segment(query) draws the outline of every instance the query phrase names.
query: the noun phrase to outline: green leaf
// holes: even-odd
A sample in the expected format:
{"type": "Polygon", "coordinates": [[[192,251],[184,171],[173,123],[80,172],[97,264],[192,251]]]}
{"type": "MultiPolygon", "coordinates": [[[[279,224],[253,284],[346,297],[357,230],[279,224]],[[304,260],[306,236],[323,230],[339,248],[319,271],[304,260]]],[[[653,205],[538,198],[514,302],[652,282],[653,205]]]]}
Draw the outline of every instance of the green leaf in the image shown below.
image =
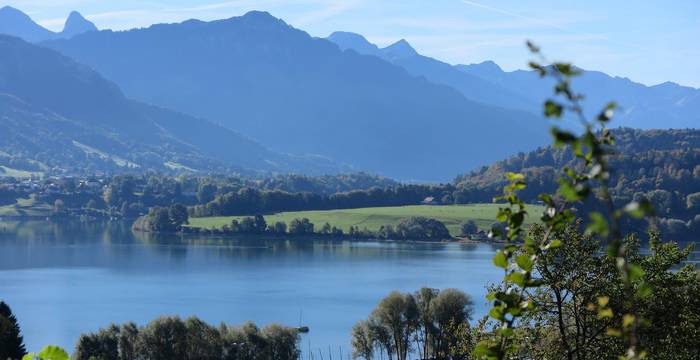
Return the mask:
{"type": "Polygon", "coordinates": [[[609,230],[608,223],[605,217],[601,213],[597,212],[592,212],[589,214],[590,222],[586,228],[585,234],[590,235],[599,235],[606,238],[609,234],[609,230]]]}
{"type": "Polygon", "coordinates": [[[504,245],[503,249],[508,252],[515,252],[518,248],[518,246],[514,244],[508,244],[504,245]]]}
{"type": "Polygon", "coordinates": [[[613,317],[613,313],[612,309],[608,308],[604,308],[606,309],[600,309],[598,312],[598,318],[600,319],[607,318],[611,318],[613,317]]]}
{"type": "Polygon", "coordinates": [[[506,175],[507,180],[510,182],[514,182],[522,180],[524,180],[524,175],[519,173],[509,172],[507,172],[506,175]]]}
{"type": "Polygon", "coordinates": [[[560,73],[565,76],[575,76],[581,74],[580,70],[575,69],[570,63],[554,63],[554,68],[560,73]]]}
{"type": "Polygon", "coordinates": [[[632,264],[629,264],[628,268],[629,270],[628,275],[629,273],[630,280],[634,282],[640,279],[644,276],[645,272],[640,266],[632,264]]]}
{"type": "Polygon", "coordinates": [[[653,294],[653,290],[651,286],[646,283],[642,283],[637,289],[636,292],[636,296],[639,298],[644,298],[648,297],[653,294]]]}
{"type": "Polygon", "coordinates": [[[563,105],[559,104],[552,100],[546,100],[545,104],[544,105],[544,115],[547,117],[557,117],[557,118],[561,117],[561,116],[563,112],[563,105]]]}
{"type": "Polygon", "coordinates": [[[550,206],[551,207],[555,207],[554,199],[553,199],[551,195],[544,193],[541,194],[537,197],[544,203],[550,206]]]}
{"type": "Polygon", "coordinates": [[[489,312],[489,316],[497,320],[501,320],[505,319],[505,310],[503,306],[494,306],[489,312]]]}
{"type": "Polygon", "coordinates": [[[504,268],[504,269],[508,267],[508,263],[507,258],[504,252],[500,250],[498,250],[496,254],[493,258],[492,260],[493,262],[497,267],[504,268]]]}
{"type": "Polygon", "coordinates": [[[37,355],[39,359],[44,360],[69,360],[69,357],[65,350],[57,346],[49,345],[40,351],[37,355]]]}
{"type": "Polygon", "coordinates": [[[29,353],[25,355],[24,355],[21,360],[34,360],[36,356],[35,353],[29,353]]]}
{"type": "Polygon", "coordinates": [[[494,344],[492,344],[486,341],[482,341],[476,346],[474,350],[474,354],[475,358],[479,359],[492,360],[497,360],[502,358],[500,355],[500,348],[494,344]]]}
{"type": "MultiPolygon", "coordinates": [[[[528,281],[527,281],[526,285],[528,286],[526,287],[533,287],[531,288],[543,286],[542,285],[544,284],[544,281],[540,279],[533,279],[528,281]]],[[[532,306],[534,306],[533,304],[532,306]]]]}
{"type": "Polygon", "coordinates": [[[551,243],[548,244],[548,248],[556,248],[560,247],[562,243],[561,240],[555,239],[549,242],[551,243]]]}
{"type": "Polygon", "coordinates": [[[559,146],[574,143],[578,139],[573,133],[555,128],[551,128],[551,133],[555,141],[555,145],[559,146]]]}
{"type": "Polygon", "coordinates": [[[509,337],[513,336],[514,332],[512,328],[503,327],[499,329],[498,328],[497,333],[500,335],[505,337],[509,337]]]}
{"type": "Polygon", "coordinates": [[[544,77],[546,74],[546,69],[541,65],[535,62],[531,61],[529,63],[529,67],[536,72],[542,77],[544,77]]]}
{"type": "Polygon", "coordinates": [[[562,196],[567,200],[573,202],[581,200],[588,196],[590,189],[583,184],[577,184],[575,185],[571,182],[565,179],[560,179],[559,182],[560,185],[557,191],[562,196]]]}
{"type": "Polygon", "coordinates": [[[532,270],[534,263],[530,255],[526,254],[520,254],[520,255],[516,257],[516,262],[520,268],[528,272],[532,270]]]}
{"type": "Polygon", "coordinates": [[[532,54],[537,54],[540,52],[540,48],[532,42],[528,40],[527,39],[526,44],[530,52],[534,53],[532,54]]]}
{"type": "Polygon", "coordinates": [[[524,221],[525,212],[523,211],[519,211],[511,216],[509,225],[513,228],[517,228],[521,226],[524,221]]]}
{"type": "Polygon", "coordinates": [[[506,278],[506,280],[511,282],[521,287],[524,287],[526,283],[526,275],[521,272],[511,272],[506,278]]]}

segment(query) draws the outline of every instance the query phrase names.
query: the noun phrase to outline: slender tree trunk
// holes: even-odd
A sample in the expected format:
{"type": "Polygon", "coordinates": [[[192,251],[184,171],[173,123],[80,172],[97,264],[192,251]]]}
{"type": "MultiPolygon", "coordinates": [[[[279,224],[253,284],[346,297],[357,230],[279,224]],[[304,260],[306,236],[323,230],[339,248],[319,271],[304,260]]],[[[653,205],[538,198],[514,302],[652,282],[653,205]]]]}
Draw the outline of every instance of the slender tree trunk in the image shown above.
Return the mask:
{"type": "Polygon", "coordinates": [[[563,300],[559,289],[553,289],[555,294],[557,310],[559,330],[563,345],[566,352],[566,356],[567,360],[573,360],[573,353],[570,348],[568,342],[564,320],[563,315],[563,300]]]}
{"type": "Polygon", "coordinates": [[[581,323],[579,313],[579,307],[577,301],[577,294],[574,290],[572,297],[573,311],[576,329],[576,340],[575,338],[576,346],[576,360],[585,360],[585,352],[581,352],[582,343],[581,345],[582,334],[581,323]]]}

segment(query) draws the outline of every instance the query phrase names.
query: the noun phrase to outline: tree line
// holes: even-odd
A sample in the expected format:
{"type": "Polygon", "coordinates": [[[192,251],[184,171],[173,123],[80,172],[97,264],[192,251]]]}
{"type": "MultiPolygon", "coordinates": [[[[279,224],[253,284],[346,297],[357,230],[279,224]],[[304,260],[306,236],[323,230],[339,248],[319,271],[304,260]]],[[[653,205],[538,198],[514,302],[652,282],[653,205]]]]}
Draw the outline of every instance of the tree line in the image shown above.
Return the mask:
{"type": "Polygon", "coordinates": [[[305,192],[293,193],[277,190],[264,190],[246,187],[234,192],[230,192],[216,197],[209,203],[192,207],[190,213],[191,217],[220,216],[230,216],[262,214],[286,211],[322,210],[390,206],[417,205],[427,197],[448,192],[445,186],[419,185],[400,185],[395,187],[385,188],[373,188],[366,190],[358,190],[327,195],[305,192]]]}
{"type": "MultiPolygon", "coordinates": [[[[318,226],[306,218],[296,218],[287,223],[280,221],[268,223],[263,215],[249,216],[234,220],[218,229],[206,229],[183,227],[188,221],[187,210],[182,204],[176,204],[167,208],[163,207],[155,207],[150,209],[148,214],[140,217],[135,221],[132,227],[134,230],[147,232],[174,232],[257,235],[290,236],[316,236],[334,238],[398,240],[412,240],[439,241],[453,239],[444,223],[438,220],[419,216],[402,219],[397,225],[385,224],[375,231],[351,225],[347,231],[328,223],[318,226]]],[[[462,227],[463,236],[477,231],[476,224],[472,221],[466,221],[462,227]]]]}
{"type": "MultiPolygon", "coordinates": [[[[184,319],[177,317],[158,317],[143,327],[131,322],[119,325],[112,324],[93,333],[81,334],[71,356],[72,360],[136,360],[140,359],[157,360],[189,359],[206,360],[295,360],[299,358],[299,329],[273,324],[260,328],[249,321],[241,326],[233,326],[222,323],[218,326],[213,326],[195,317],[184,319]]],[[[18,325],[8,306],[4,302],[0,302],[0,359],[22,360],[27,354],[18,325]]],[[[57,360],[59,357],[69,359],[63,350],[56,347],[48,347],[49,351],[29,355],[33,359],[38,357],[44,360],[57,360]],[[40,355],[49,352],[60,356],[53,357],[40,355]]]]}
{"type": "Polygon", "coordinates": [[[178,317],[162,317],[154,320],[145,326],[140,327],[133,323],[109,326],[94,333],[84,334],[80,336],[72,356],[73,360],[89,360],[93,359],[114,360],[134,360],[138,359],[161,360],[184,359],[213,360],[265,360],[269,359],[290,360],[299,359],[299,334],[297,329],[273,324],[260,329],[254,324],[249,322],[239,327],[222,324],[216,327],[208,324],[194,316],[183,320],[178,317]]]}

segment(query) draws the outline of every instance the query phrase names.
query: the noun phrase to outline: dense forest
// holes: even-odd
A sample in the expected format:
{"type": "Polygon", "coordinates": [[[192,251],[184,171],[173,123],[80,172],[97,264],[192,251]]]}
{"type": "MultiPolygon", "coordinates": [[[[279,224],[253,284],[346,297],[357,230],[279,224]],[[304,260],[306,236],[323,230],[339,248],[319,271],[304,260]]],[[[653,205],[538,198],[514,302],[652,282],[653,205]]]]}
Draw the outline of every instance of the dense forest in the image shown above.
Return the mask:
{"type": "Polygon", "coordinates": [[[419,204],[424,199],[450,190],[449,186],[441,185],[436,186],[428,185],[402,185],[384,188],[373,187],[367,190],[357,190],[336,193],[328,195],[306,192],[299,192],[293,193],[277,190],[265,190],[250,188],[243,188],[236,192],[230,192],[216,198],[205,205],[197,205],[190,210],[193,217],[261,214],[285,211],[320,210],[409,205],[419,204]]]}
{"type": "MultiPolygon", "coordinates": [[[[614,150],[617,154],[610,159],[612,169],[611,186],[615,202],[621,204],[634,200],[647,199],[654,205],[660,229],[672,239],[690,239],[700,228],[700,131],[692,129],[678,130],[642,130],[623,128],[612,131],[616,141],[614,150]]],[[[552,193],[559,185],[557,180],[562,174],[558,169],[567,168],[581,168],[582,162],[576,159],[571,148],[546,147],[527,153],[521,153],[507,159],[456,178],[454,198],[457,203],[487,202],[501,193],[506,180],[505,174],[510,171],[524,174],[527,187],[520,195],[525,201],[534,202],[540,193],[552,193]]],[[[584,211],[589,208],[585,203],[579,207],[584,211]]],[[[640,224],[629,224],[634,227],[640,224]]]]}
{"type": "MultiPolygon", "coordinates": [[[[176,176],[154,173],[139,175],[93,176],[83,177],[17,178],[10,176],[0,177],[0,206],[12,207],[20,202],[30,201],[36,206],[53,207],[56,216],[88,216],[132,219],[147,213],[150,208],[156,206],[166,207],[178,203],[188,206],[205,205],[228,194],[236,194],[242,191],[251,193],[295,194],[299,196],[323,198],[337,193],[396,187],[398,183],[390,179],[361,172],[347,174],[319,176],[309,176],[290,174],[259,178],[236,174],[224,176],[220,175],[197,176],[185,175],[176,176]]],[[[260,210],[250,210],[251,215],[260,210]]]]}

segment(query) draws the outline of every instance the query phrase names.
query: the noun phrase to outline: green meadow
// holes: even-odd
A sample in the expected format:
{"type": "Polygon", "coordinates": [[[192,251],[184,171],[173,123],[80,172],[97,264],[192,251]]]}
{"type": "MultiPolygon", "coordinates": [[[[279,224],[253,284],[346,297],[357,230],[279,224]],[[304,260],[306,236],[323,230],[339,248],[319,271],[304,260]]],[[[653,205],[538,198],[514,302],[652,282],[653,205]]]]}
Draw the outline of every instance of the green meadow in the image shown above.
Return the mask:
{"type": "Polygon", "coordinates": [[[0,206],[0,216],[17,217],[37,217],[50,216],[53,209],[51,205],[37,201],[34,195],[33,195],[28,198],[21,198],[17,199],[17,203],[3,206],[0,206]]]}
{"type": "MultiPolygon", "coordinates": [[[[307,218],[319,228],[325,223],[338,227],[346,231],[352,226],[376,231],[383,225],[389,224],[396,225],[403,219],[413,216],[422,216],[439,220],[445,224],[453,236],[459,235],[460,224],[466,220],[473,220],[481,230],[487,230],[495,220],[499,206],[504,206],[497,204],[472,204],[466,205],[430,206],[423,205],[392,207],[379,207],[335,210],[284,212],[264,216],[268,223],[280,221],[287,223],[296,218],[307,218]]],[[[232,216],[228,217],[214,217],[190,218],[189,226],[209,229],[218,228],[230,223],[234,219],[240,220],[244,216],[232,216]]],[[[530,205],[531,214],[539,214],[544,209],[540,206],[530,205]]],[[[539,216],[531,216],[525,222],[531,222],[539,216]]]]}

